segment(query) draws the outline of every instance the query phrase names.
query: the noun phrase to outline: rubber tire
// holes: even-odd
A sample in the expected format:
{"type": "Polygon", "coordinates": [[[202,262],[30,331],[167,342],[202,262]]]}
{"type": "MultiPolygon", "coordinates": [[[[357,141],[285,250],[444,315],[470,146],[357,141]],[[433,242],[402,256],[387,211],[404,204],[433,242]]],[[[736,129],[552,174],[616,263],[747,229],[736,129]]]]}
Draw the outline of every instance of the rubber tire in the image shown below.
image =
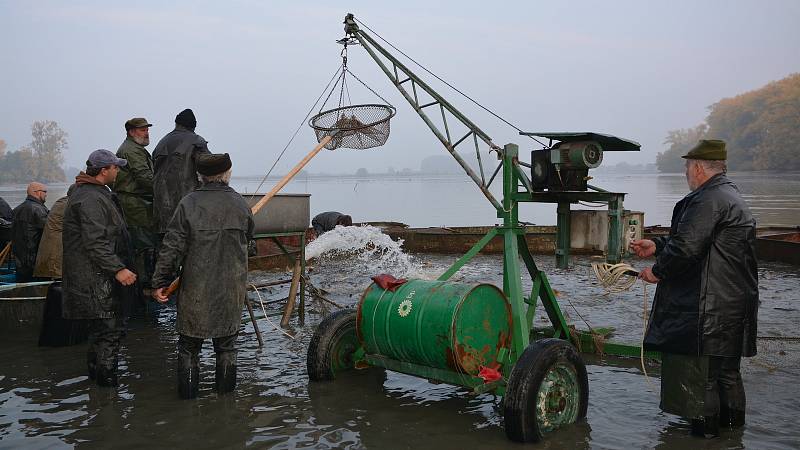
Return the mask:
{"type": "Polygon", "coordinates": [[[351,365],[347,370],[354,369],[352,355],[357,350],[356,324],[356,311],[351,309],[342,309],[327,316],[317,327],[308,348],[307,355],[307,368],[309,379],[313,381],[327,381],[334,380],[337,373],[342,371],[342,368],[336,368],[334,363],[343,359],[351,365]],[[342,350],[337,347],[345,339],[344,355],[336,354],[342,350]],[[356,345],[351,345],[354,341],[356,345]]]}
{"type": "Polygon", "coordinates": [[[571,344],[561,339],[548,338],[533,342],[525,350],[513,368],[509,377],[504,400],[504,415],[505,429],[508,439],[519,442],[539,442],[546,432],[539,427],[536,400],[540,386],[551,367],[557,363],[568,363],[575,371],[579,391],[577,422],[585,418],[588,406],[588,379],[585,366],[579,354],[571,344]]]}

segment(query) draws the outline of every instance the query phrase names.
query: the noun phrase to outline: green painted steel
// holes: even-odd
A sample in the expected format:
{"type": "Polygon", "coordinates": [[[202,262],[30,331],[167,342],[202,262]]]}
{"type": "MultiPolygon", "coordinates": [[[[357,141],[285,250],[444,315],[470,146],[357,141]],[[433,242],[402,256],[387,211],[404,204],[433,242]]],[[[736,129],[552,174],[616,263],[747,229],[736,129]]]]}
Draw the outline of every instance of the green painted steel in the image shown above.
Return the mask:
{"type": "Polygon", "coordinates": [[[497,229],[493,228],[466,253],[438,278],[439,281],[446,281],[478,253],[497,235],[497,229]]]}
{"type": "MultiPolygon", "coordinates": [[[[425,367],[445,370],[466,376],[466,380],[477,375],[481,367],[499,368],[498,355],[502,348],[510,348],[512,319],[511,308],[506,298],[498,288],[487,284],[467,284],[441,281],[410,280],[393,292],[382,289],[374,283],[367,288],[360,300],[357,317],[358,337],[370,363],[380,363],[380,358],[411,364],[392,366],[409,368],[409,373],[448,382],[459,381],[458,377],[443,379],[435,375],[436,371],[417,370],[413,367],[425,367]]],[[[455,384],[473,386],[471,382],[462,381],[455,384]]]]}
{"type": "Polygon", "coordinates": [[[544,433],[550,432],[563,426],[575,422],[578,418],[580,399],[580,389],[577,375],[573,366],[562,362],[558,362],[550,367],[539,387],[536,398],[537,419],[540,430],[544,433]]]}

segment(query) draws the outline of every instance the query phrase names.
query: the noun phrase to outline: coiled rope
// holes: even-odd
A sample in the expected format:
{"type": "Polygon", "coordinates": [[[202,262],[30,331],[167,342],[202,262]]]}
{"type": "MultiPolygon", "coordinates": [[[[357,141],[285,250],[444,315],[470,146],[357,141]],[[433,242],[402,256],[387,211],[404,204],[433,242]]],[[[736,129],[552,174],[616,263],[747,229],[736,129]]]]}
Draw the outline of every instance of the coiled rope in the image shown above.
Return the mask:
{"type": "MultiPolygon", "coordinates": [[[[636,283],[639,273],[636,269],[626,263],[608,264],[610,263],[591,263],[592,269],[600,284],[604,288],[608,294],[625,292],[631,289],[636,283]]],[[[651,390],[655,390],[646,371],[644,355],[644,343],[648,322],[648,300],[647,283],[642,279],[643,296],[642,331],[642,337],[640,343],[640,362],[643,373],[648,384],[651,390]]]]}

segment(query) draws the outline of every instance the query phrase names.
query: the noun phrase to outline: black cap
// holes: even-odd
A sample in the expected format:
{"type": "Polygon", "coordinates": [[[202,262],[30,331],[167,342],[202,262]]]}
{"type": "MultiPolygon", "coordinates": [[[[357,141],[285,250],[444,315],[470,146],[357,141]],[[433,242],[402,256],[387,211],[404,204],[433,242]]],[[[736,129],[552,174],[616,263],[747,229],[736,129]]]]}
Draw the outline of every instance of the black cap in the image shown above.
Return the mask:
{"type": "Polygon", "coordinates": [[[192,110],[187,108],[182,111],[177,115],[175,119],[175,123],[181,125],[190,129],[194,129],[196,127],[197,123],[195,116],[192,110]]]}
{"type": "Polygon", "coordinates": [[[228,153],[222,154],[199,154],[197,161],[197,172],[202,175],[209,176],[217,175],[226,171],[232,167],[232,163],[228,153]]]}

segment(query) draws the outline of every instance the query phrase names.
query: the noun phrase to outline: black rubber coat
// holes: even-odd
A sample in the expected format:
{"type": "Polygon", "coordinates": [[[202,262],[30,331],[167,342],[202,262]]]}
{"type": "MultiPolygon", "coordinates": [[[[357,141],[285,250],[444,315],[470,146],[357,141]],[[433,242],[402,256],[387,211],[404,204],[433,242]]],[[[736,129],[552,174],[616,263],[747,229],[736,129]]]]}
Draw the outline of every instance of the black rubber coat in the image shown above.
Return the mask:
{"type": "Polygon", "coordinates": [[[312,220],[312,225],[317,236],[329,231],[333,230],[336,226],[340,218],[344,216],[341,212],[330,211],[317,214],[312,220]]]}
{"type": "Polygon", "coordinates": [[[758,277],[755,253],[756,223],[737,187],[723,174],[718,174],[681,200],[674,208],[669,236],[654,239],[657,249],[653,273],[659,280],[644,344],[646,348],[679,354],[735,357],[756,355],[756,344],[758,297],[758,277]]]}
{"type": "Polygon", "coordinates": [[[174,130],[161,139],[153,151],[153,210],[158,232],[165,233],[167,227],[178,204],[183,197],[200,186],[196,171],[196,156],[203,153],[210,153],[207,147],[207,141],[192,131],[181,126],[177,126],[174,130]]]}
{"type": "Polygon", "coordinates": [[[27,196],[26,200],[13,210],[12,236],[12,248],[19,268],[30,270],[32,272],[35,267],[38,249],[49,211],[43,202],[32,196],[27,196]]]}
{"type": "Polygon", "coordinates": [[[246,296],[248,263],[247,244],[253,233],[254,225],[253,216],[243,197],[230,187],[220,183],[208,183],[182,198],[167,229],[158,257],[152,283],[157,288],[169,285],[178,267],[183,266],[177,302],[177,329],[179,334],[199,338],[214,338],[230,336],[236,333],[240,327],[242,310],[246,296]]]}
{"type": "Polygon", "coordinates": [[[13,219],[13,214],[9,204],[2,198],[0,198],[0,218],[10,221],[13,219]]]}
{"type": "Polygon", "coordinates": [[[68,319],[101,319],[112,318],[127,311],[127,289],[116,281],[115,274],[126,267],[132,270],[130,241],[122,211],[114,196],[107,186],[86,183],[78,185],[69,196],[64,214],[62,238],[63,246],[62,288],[64,317],[68,319]]]}

